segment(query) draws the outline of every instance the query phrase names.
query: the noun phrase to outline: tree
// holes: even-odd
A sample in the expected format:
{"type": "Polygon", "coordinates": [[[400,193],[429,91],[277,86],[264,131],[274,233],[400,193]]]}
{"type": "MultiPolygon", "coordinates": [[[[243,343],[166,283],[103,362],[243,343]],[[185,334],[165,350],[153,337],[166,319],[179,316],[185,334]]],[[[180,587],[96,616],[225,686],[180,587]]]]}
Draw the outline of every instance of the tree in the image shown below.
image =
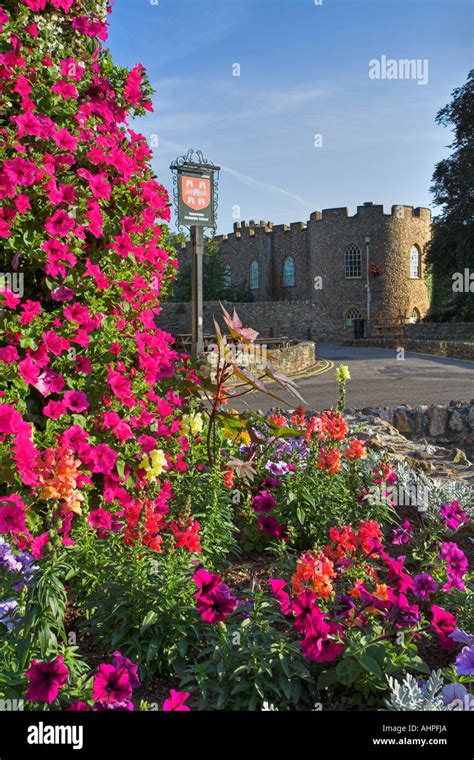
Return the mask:
{"type": "MultiPolygon", "coordinates": [[[[435,204],[441,207],[441,213],[433,220],[433,235],[427,253],[427,264],[433,280],[432,303],[430,317],[435,320],[474,321],[474,296],[468,287],[453,287],[454,281],[458,282],[465,269],[474,268],[473,226],[474,174],[474,72],[472,69],[465,84],[452,92],[452,101],[437,113],[436,122],[443,126],[451,126],[454,131],[454,139],[450,146],[452,154],[438,163],[435,168],[431,190],[434,196],[435,204]]],[[[468,285],[470,278],[464,278],[468,285]]]]}
{"type": "MultiPolygon", "coordinates": [[[[225,300],[235,302],[250,302],[252,298],[250,289],[245,282],[229,287],[226,283],[226,271],[221,259],[220,242],[214,238],[205,238],[203,261],[203,296],[205,301],[212,301],[225,300]]],[[[188,258],[181,261],[178,274],[174,286],[172,298],[173,302],[191,302],[191,262],[188,258]]]]}

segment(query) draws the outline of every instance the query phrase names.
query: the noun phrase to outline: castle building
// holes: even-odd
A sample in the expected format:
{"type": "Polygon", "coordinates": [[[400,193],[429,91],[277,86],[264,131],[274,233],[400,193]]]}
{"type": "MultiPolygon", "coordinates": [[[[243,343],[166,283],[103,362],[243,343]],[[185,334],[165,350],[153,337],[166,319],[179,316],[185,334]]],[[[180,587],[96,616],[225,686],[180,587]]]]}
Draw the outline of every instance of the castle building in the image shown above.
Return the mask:
{"type": "Polygon", "coordinates": [[[226,284],[230,287],[247,282],[255,302],[309,302],[326,322],[331,321],[341,334],[353,333],[353,319],[364,319],[367,333],[378,322],[388,323],[416,322],[425,315],[429,306],[429,294],[424,275],[424,252],[431,235],[431,214],[429,209],[402,205],[392,206],[390,214],[385,214],[382,204],[364,203],[352,217],[346,208],[334,208],[312,213],[308,222],[298,222],[287,225],[273,225],[269,222],[235,222],[233,233],[221,236],[221,259],[226,271],[226,284]]]}

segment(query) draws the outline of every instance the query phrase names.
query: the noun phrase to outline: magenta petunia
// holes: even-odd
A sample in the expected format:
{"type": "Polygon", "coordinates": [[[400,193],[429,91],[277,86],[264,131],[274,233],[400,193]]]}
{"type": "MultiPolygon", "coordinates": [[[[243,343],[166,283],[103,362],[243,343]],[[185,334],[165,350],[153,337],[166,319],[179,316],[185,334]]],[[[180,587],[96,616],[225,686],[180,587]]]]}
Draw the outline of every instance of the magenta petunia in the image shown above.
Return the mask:
{"type": "Polygon", "coordinates": [[[93,448],[91,453],[92,463],[92,472],[97,473],[110,474],[114,467],[117,457],[117,453],[106,444],[99,444],[93,448]]]}
{"type": "Polygon", "coordinates": [[[26,531],[26,519],[24,506],[21,499],[10,496],[0,497],[0,533],[3,534],[9,533],[16,534],[26,531]]]}
{"type": "Polygon", "coordinates": [[[447,528],[454,531],[463,523],[468,523],[468,518],[466,512],[462,509],[457,501],[454,501],[449,504],[443,504],[440,509],[440,514],[444,521],[447,528]]]}
{"type": "Polygon", "coordinates": [[[93,681],[93,699],[105,704],[128,702],[132,695],[132,688],[128,671],[124,666],[117,668],[111,664],[102,663],[99,667],[93,681]]]}
{"type": "Polygon", "coordinates": [[[30,668],[26,672],[29,683],[26,697],[28,701],[35,702],[42,702],[49,704],[55,700],[60,689],[68,680],[69,672],[68,668],[64,665],[64,659],[62,655],[58,655],[54,660],[39,662],[33,658],[30,668]]]}
{"type": "Polygon", "coordinates": [[[229,589],[226,584],[222,583],[205,594],[198,595],[196,604],[197,609],[203,620],[208,623],[214,623],[223,621],[234,609],[237,603],[236,598],[232,596],[229,589]]]}
{"type": "Polygon", "coordinates": [[[184,704],[191,694],[188,692],[182,692],[171,689],[170,692],[170,696],[164,701],[163,706],[163,711],[190,711],[190,708],[184,704]]]}
{"type": "Polygon", "coordinates": [[[63,398],[63,402],[67,409],[75,413],[79,413],[88,409],[89,405],[86,394],[82,391],[74,391],[66,391],[63,398]]]}
{"type": "Polygon", "coordinates": [[[47,403],[43,409],[43,414],[51,419],[57,420],[67,412],[65,404],[61,401],[56,401],[52,400],[47,403]]]}
{"type": "Polygon", "coordinates": [[[300,643],[301,649],[305,657],[314,662],[331,662],[339,657],[344,650],[345,646],[342,640],[342,628],[338,623],[325,621],[324,617],[317,606],[311,612],[306,624],[305,637],[300,643]]]}
{"type": "Polygon", "coordinates": [[[452,651],[456,645],[450,635],[456,629],[456,620],[455,616],[436,605],[431,605],[432,619],[432,627],[438,636],[441,647],[446,651],[452,651]]]}
{"type": "Polygon", "coordinates": [[[292,612],[292,603],[289,594],[284,590],[286,587],[286,581],[283,579],[273,578],[269,578],[268,583],[272,593],[279,603],[282,614],[287,615],[292,612]]]}
{"type": "Polygon", "coordinates": [[[29,186],[33,185],[36,179],[36,164],[21,157],[18,157],[3,163],[3,170],[6,176],[11,181],[12,185],[29,186]]]}

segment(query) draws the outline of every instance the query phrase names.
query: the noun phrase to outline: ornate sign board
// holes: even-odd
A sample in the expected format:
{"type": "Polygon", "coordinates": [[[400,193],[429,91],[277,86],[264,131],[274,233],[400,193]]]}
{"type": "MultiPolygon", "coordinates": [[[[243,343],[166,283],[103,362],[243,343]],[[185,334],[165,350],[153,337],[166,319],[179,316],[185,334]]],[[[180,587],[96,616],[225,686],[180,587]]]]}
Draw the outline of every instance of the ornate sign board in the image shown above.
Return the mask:
{"type": "Polygon", "coordinates": [[[173,172],[174,192],[174,199],[178,230],[182,227],[191,227],[195,226],[215,228],[217,211],[218,177],[220,167],[205,159],[201,151],[190,149],[186,154],[177,158],[170,167],[173,172]]]}
{"type": "Polygon", "coordinates": [[[208,227],[213,227],[215,223],[214,206],[214,179],[213,172],[184,167],[178,170],[178,224],[184,226],[198,225],[208,227]]]}

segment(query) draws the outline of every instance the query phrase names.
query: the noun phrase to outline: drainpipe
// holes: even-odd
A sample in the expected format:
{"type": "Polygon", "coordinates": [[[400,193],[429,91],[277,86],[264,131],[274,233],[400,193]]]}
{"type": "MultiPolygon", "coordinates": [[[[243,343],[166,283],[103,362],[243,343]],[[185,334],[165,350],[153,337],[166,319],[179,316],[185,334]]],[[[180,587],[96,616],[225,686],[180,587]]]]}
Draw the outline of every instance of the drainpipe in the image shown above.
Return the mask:
{"type": "Polygon", "coordinates": [[[371,328],[371,302],[370,279],[369,270],[370,248],[371,237],[367,234],[365,238],[366,248],[366,278],[367,300],[367,319],[366,336],[370,338],[371,328]]]}

